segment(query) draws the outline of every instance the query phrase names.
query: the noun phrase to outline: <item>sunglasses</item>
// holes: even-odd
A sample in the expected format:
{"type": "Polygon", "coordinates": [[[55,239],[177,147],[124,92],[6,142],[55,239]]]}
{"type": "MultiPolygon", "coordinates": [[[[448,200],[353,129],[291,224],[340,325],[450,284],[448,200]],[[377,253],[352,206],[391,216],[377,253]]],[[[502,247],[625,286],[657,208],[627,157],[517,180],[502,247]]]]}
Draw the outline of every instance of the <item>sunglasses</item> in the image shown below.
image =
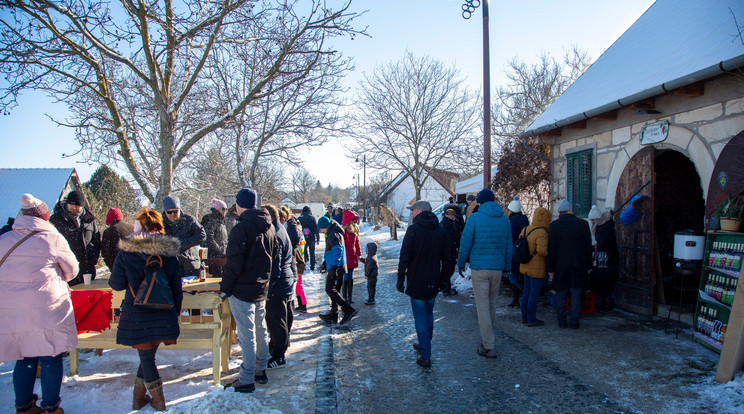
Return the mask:
{"type": "Polygon", "coordinates": [[[164,212],[167,214],[176,214],[180,211],[178,210],[168,210],[164,212]]]}

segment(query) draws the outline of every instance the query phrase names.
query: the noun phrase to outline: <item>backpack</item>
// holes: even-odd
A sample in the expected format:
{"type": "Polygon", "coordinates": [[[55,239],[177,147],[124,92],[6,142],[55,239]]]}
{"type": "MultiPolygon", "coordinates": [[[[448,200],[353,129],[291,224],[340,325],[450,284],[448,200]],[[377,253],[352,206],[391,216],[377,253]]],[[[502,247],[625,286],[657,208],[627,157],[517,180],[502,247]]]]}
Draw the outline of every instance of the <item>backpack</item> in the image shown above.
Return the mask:
{"type": "Polygon", "coordinates": [[[163,268],[163,262],[161,257],[157,255],[151,255],[147,260],[145,267],[145,278],[140,285],[136,293],[135,293],[130,283],[129,287],[134,299],[134,306],[139,309],[158,310],[168,310],[174,308],[174,302],[168,278],[163,268]]]}
{"type": "Polygon", "coordinates": [[[540,227],[536,227],[524,236],[525,231],[526,233],[526,228],[521,232],[523,233],[518,239],[514,246],[513,254],[514,260],[521,264],[525,264],[529,263],[532,259],[534,255],[529,248],[529,244],[527,238],[530,234],[540,227]]]}

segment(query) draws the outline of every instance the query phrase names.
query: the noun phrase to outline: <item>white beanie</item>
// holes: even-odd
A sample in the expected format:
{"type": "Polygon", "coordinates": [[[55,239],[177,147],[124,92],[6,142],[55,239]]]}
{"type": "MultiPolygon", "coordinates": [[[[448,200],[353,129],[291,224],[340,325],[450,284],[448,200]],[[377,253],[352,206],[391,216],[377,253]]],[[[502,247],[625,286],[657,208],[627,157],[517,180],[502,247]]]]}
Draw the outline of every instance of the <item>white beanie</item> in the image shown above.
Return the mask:
{"type": "Polygon", "coordinates": [[[41,218],[45,220],[49,220],[50,216],[50,212],[46,203],[36,198],[30,194],[26,193],[20,197],[21,205],[21,210],[24,215],[32,216],[41,218]]]}
{"type": "Polygon", "coordinates": [[[514,196],[512,201],[508,204],[508,210],[515,213],[520,213],[522,210],[521,204],[518,196],[514,196]]]}
{"type": "Polygon", "coordinates": [[[557,210],[557,212],[561,213],[559,212],[571,211],[572,208],[571,203],[570,203],[566,200],[562,200],[559,204],[557,210]]]}
{"type": "Polygon", "coordinates": [[[592,205],[590,212],[588,214],[588,219],[597,219],[601,218],[602,214],[602,213],[596,205],[592,205]]]}

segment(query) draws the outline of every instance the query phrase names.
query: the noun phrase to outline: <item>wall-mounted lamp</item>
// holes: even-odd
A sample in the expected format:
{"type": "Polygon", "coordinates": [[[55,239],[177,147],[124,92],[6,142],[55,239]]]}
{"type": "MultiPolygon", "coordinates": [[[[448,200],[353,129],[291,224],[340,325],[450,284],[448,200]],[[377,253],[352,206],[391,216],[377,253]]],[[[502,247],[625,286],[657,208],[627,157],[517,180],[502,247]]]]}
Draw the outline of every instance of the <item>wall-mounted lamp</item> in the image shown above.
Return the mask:
{"type": "Polygon", "coordinates": [[[652,108],[651,105],[646,104],[636,105],[636,114],[661,114],[661,112],[652,108]]]}

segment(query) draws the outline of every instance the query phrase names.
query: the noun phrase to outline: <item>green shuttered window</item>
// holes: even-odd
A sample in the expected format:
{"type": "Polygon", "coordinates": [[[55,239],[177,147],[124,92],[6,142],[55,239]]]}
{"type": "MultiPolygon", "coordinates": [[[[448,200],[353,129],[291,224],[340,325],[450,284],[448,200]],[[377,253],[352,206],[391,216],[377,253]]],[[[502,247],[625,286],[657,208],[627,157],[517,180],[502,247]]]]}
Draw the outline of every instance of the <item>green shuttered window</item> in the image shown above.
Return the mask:
{"type": "Polygon", "coordinates": [[[571,204],[574,212],[577,216],[587,216],[591,208],[593,195],[592,194],[592,169],[593,149],[577,152],[567,155],[567,190],[568,200],[571,204]]]}

